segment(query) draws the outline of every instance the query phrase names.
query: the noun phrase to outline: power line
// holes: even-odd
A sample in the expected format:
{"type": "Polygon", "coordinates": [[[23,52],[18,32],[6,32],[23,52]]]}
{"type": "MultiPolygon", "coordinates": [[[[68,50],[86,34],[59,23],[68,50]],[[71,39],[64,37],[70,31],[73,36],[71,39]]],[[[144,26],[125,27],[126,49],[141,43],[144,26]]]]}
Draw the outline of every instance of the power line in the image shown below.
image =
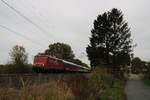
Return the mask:
{"type": "MultiPolygon", "coordinates": [[[[31,2],[28,2],[28,0],[24,0],[29,3],[28,6],[27,5],[24,5],[25,8],[27,8],[27,7],[32,7],[33,10],[36,14],[33,14],[36,15],[37,18],[38,18],[38,20],[40,20],[43,21],[43,19],[40,18],[44,17],[43,14],[41,14],[41,12],[39,12],[38,10],[34,10],[37,9],[31,2]],[[30,6],[29,5],[30,4],[30,6]]],[[[50,33],[52,33],[53,32],[54,33],[53,31],[53,28],[51,24],[51,32],[50,33]]],[[[50,28],[46,24],[48,24],[46,20],[46,24],[44,26],[46,26],[46,28],[50,28]]],[[[44,18],[45,19],[45,18],[44,18]]],[[[44,21],[45,21],[45,20],[44,21]]],[[[55,38],[54,39],[55,39],[55,38]]]]}
{"type": "Polygon", "coordinates": [[[42,45],[41,44],[36,42],[29,38],[24,35],[22,35],[22,34],[11,29],[5,26],[1,25],[0,26],[0,27],[10,32],[14,33],[14,34],[19,36],[37,45],[41,47],[42,45]]]}
{"type": "MultiPolygon", "coordinates": [[[[31,9],[31,13],[33,13],[33,15],[37,18],[39,19],[37,20],[43,21],[43,19],[45,19],[43,15],[39,12],[37,11],[39,10],[35,10],[36,8],[34,5],[33,6],[31,2],[28,2],[28,0],[25,0],[27,4],[28,5],[23,5],[22,7],[26,9],[26,8],[30,8],[31,6],[32,11],[31,9]]],[[[47,26],[48,22],[47,24],[47,20],[44,26],[44,28],[50,29],[48,28],[51,28],[47,26]]],[[[53,28],[52,26],[50,31],[52,31],[47,33],[55,33],[53,32],[53,28]]],[[[53,38],[54,41],[57,39],[53,36],[50,38],[53,38]]],[[[23,2],[23,4],[24,4],[24,3],[23,2]]],[[[44,21],[45,23],[45,20],[44,21]]]]}
{"type": "Polygon", "coordinates": [[[53,36],[47,33],[47,31],[46,31],[42,28],[41,27],[27,17],[24,14],[17,10],[17,9],[10,5],[10,4],[8,4],[6,1],[3,0],[1,0],[3,4],[3,3],[8,6],[11,9],[17,13],[18,14],[30,23],[35,26],[36,28],[38,28],[42,33],[45,34],[46,37],[51,37],[51,38],[54,38],[53,36]],[[45,34],[46,33],[46,34],[45,34]],[[50,36],[49,35],[50,35],[50,36]]]}

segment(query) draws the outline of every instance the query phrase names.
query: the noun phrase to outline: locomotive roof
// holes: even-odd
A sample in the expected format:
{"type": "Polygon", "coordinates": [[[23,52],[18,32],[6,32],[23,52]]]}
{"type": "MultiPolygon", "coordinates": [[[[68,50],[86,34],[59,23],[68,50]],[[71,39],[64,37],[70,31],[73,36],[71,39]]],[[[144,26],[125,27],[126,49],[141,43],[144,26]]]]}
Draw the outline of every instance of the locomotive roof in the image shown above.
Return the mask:
{"type": "Polygon", "coordinates": [[[52,57],[52,56],[47,55],[43,54],[39,54],[35,56],[41,56],[52,57]]]}

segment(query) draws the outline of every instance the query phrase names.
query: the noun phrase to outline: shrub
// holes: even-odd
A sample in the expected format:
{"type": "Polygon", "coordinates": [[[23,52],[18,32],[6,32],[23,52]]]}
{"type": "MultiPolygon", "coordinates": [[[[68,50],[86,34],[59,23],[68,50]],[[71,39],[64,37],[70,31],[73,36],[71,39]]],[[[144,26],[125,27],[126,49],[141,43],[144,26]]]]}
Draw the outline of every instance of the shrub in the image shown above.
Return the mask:
{"type": "Polygon", "coordinates": [[[4,66],[3,72],[6,73],[29,73],[33,70],[32,69],[31,65],[27,64],[8,64],[4,66]]]}

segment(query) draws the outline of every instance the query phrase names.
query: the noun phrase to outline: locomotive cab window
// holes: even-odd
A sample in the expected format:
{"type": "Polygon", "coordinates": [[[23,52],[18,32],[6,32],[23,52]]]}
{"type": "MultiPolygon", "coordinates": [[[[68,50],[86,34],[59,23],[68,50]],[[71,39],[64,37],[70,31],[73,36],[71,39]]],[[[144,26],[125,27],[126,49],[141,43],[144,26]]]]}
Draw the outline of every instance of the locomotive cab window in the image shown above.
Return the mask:
{"type": "Polygon", "coordinates": [[[45,60],[48,58],[44,56],[41,56],[40,59],[45,60]]]}
{"type": "Polygon", "coordinates": [[[38,58],[38,56],[36,56],[35,55],[34,60],[37,60],[38,58]]]}
{"type": "Polygon", "coordinates": [[[35,56],[34,60],[40,60],[38,59],[42,60],[46,60],[48,58],[44,56],[35,56]]]}

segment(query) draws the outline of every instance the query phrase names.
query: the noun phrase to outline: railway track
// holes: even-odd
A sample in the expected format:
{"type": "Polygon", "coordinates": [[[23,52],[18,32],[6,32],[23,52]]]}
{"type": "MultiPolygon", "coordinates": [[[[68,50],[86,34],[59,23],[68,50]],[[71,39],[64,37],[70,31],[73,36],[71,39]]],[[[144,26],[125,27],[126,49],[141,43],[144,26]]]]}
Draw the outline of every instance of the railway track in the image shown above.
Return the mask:
{"type": "Polygon", "coordinates": [[[39,75],[37,74],[0,74],[0,77],[12,77],[15,76],[13,77],[18,76],[30,76],[39,75]]]}
{"type": "Polygon", "coordinates": [[[83,77],[85,77],[85,74],[81,73],[73,73],[75,74],[69,73],[35,73],[31,74],[0,74],[0,88],[3,87],[12,87],[19,88],[23,86],[21,85],[25,83],[26,84],[32,85],[33,84],[40,84],[48,82],[61,81],[59,80],[64,81],[65,81],[77,79],[83,77]]]}
{"type": "Polygon", "coordinates": [[[86,72],[52,72],[50,73],[32,73],[18,74],[0,74],[0,77],[11,77],[22,76],[26,77],[35,76],[53,76],[66,75],[74,75],[72,74],[76,75],[79,74],[77,75],[90,74],[86,72]]]}
{"type": "Polygon", "coordinates": [[[72,74],[77,75],[77,74],[80,75],[78,74],[83,75],[85,73],[49,73],[47,74],[41,73],[39,74],[0,74],[0,77],[11,77],[22,76],[26,76],[24,77],[28,76],[26,77],[35,76],[54,76],[67,75],[74,75],[72,74]]]}

